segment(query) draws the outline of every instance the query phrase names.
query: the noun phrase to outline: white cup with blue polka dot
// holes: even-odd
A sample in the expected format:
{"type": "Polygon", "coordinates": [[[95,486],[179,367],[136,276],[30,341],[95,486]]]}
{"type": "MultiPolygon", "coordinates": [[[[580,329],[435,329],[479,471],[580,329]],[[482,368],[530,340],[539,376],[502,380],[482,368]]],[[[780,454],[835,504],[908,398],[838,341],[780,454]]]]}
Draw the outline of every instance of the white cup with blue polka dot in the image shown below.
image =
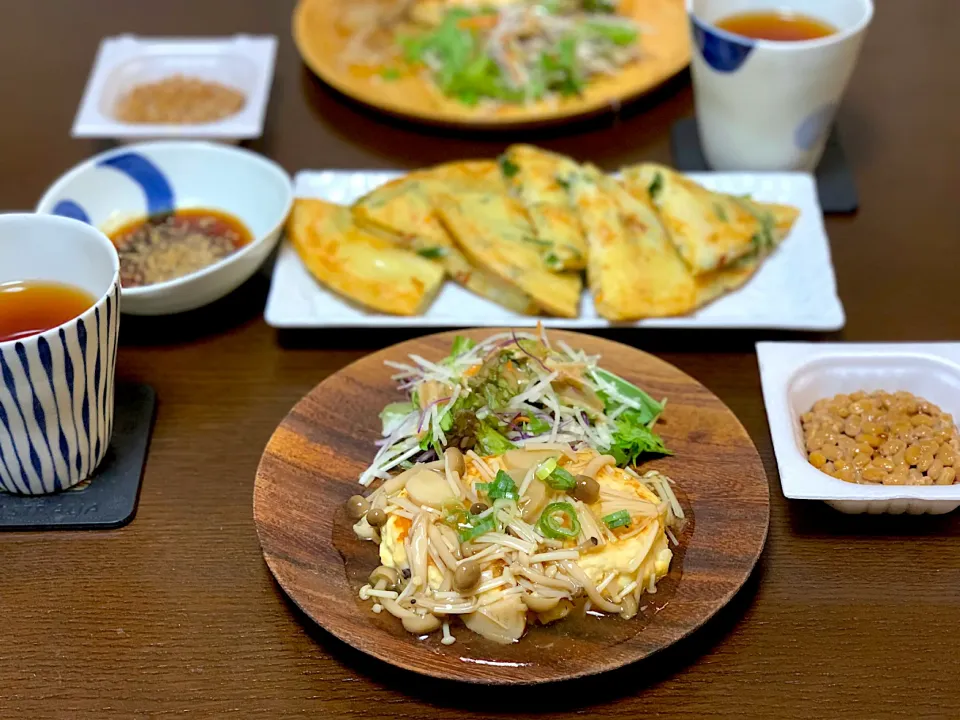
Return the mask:
{"type": "Polygon", "coordinates": [[[0,490],[19,494],[38,495],[68,489],[91,477],[107,451],[113,430],[115,369],[120,315],[119,259],[111,242],[101,231],[81,221],[49,215],[0,214],[0,285],[34,282],[69,285],[89,295],[94,303],[79,316],[47,331],[0,342],[0,490]]]}
{"type": "Polygon", "coordinates": [[[814,170],[822,154],[839,105],[858,58],[860,47],[874,11],[872,0],[687,0],[693,43],[692,71],[698,128],[705,159],[712,169],[756,171],[814,170]],[[797,13],[824,21],[837,31],[822,38],[799,41],[773,41],[748,38],[719,29],[715,24],[733,15],[764,11],[797,13]]]}

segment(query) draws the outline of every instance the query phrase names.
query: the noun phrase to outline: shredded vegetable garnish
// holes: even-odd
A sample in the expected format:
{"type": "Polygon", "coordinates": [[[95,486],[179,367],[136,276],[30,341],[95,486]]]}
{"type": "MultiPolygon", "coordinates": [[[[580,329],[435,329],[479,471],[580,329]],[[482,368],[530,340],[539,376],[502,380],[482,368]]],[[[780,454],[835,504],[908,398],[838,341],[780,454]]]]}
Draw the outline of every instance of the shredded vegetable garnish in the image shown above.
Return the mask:
{"type": "Polygon", "coordinates": [[[458,3],[425,23],[418,23],[419,30],[400,34],[398,40],[403,52],[403,62],[397,67],[388,67],[380,76],[398,77],[420,67],[444,94],[470,106],[483,102],[521,104],[554,97],[580,94],[591,77],[615,74],[639,57],[639,25],[618,13],[615,0],[514,0],[492,4],[482,2],[458,3]]]}
{"type": "Polygon", "coordinates": [[[347,502],[357,536],[378,543],[381,563],[360,590],[360,597],[397,618],[409,632],[422,636],[441,630],[441,643],[452,644],[451,623],[459,617],[469,630],[501,643],[517,642],[530,622],[549,623],[562,619],[581,601],[591,614],[616,613],[628,619],[636,614],[642,594],[656,591],[656,582],[667,573],[682,522],[684,513],[667,477],[654,470],[640,475],[634,467],[644,454],[668,452],[654,428],[665,407],[641,389],[598,366],[599,359],[549,339],[541,327],[537,333],[502,333],[480,342],[457,337],[447,357],[437,360],[411,355],[408,362],[387,363],[407,399],[389,404],[381,413],[382,433],[373,463],[361,474],[360,483],[373,489],[365,496],[356,495],[347,502]]]}
{"type": "MultiPolygon", "coordinates": [[[[559,349],[550,349],[537,334],[512,333],[493,336],[479,344],[458,336],[448,357],[436,364],[416,355],[409,363],[391,363],[398,372],[392,376],[409,395],[409,401],[388,404],[381,414],[384,438],[372,463],[360,478],[364,486],[411,458],[421,462],[439,457],[446,447],[477,451],[480,455],[499,456],[510,450],[545,443],[594,447],[615,458],[622,467],[636,464],[645,453],[670,454],[653,428],[665,408],[641,389],[597,365],[598,360],[559,343],[559,349]]],[[[545,465],[538,470],[538,478],[552,484],[570,482],[566,477],[547,479],[554,469],[545,465]]]]}

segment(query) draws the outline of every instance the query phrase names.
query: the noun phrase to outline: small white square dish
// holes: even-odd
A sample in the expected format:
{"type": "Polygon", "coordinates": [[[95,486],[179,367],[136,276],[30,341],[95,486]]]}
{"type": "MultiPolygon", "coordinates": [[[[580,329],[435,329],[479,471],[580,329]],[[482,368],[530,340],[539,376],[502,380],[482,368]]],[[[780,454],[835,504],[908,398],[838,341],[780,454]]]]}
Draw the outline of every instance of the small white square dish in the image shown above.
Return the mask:
{"type": "Polygon", "coordinates": [[[127,141],[157,139],[204,139],[232,142],[261,136],[273,77],[277,43],[276,36],[252,36],[240,35],[222,38],[152,38],[124,35],[104,39],[101,44],[73,125],[72,136],[76,138],[106,138],[127,141]],[[175,76],[214,82],[240,92],[245,96],[244,106],[237,113],[213,122],[175,124],[133,123],[120,121],[114,114],[118,101],[135,87],[168,79],[175,76]]]}
{"type": "MultiPolygon", "coordinates": [[[[648,319],[630,323],[612,323],[598,314],[589,291],[582,295],[579,318],[540,317],[516,313],[448,281],[427,311],[420,316],[395,316],[368,311],[337,296],[314,281],[290,243],[284,243],[278,255],[265,314],[266,320],[273,327],[288,329],[343,327],[387,328],[391,327],[534,326],[540,319],[547,328],[590,329],[613,327],[692,328],[754,328],[826,331],[842,329],[846,319],[837,291],[829,244],[813,178],[803,173],[690,173],[689,178],[713,190],[736,194],[749,194],[759,201],[790,204],[800,208],[800,215],[789,236],[746,285],[688,316],[648,319]]],[[[380,185],[401,175],[393,171],[300,171],[295,178],[295,195],[348,205],[380,185]]]]}
{"type": "Polygon", "coordinates": [[[800,416],[809,411],[817,400],[858,391],[905,391],[930,401],[956,417],[960,410],[960,343],[872,344],[843,344],[760,342],[757,346],[763,394],[783,492],[788,499],[821,500],[844,513],[939,514],[950,512],[960,506],[960,484],[932,486],[854,484],[832,477],[814,467],[807,461],[800,416]]]}

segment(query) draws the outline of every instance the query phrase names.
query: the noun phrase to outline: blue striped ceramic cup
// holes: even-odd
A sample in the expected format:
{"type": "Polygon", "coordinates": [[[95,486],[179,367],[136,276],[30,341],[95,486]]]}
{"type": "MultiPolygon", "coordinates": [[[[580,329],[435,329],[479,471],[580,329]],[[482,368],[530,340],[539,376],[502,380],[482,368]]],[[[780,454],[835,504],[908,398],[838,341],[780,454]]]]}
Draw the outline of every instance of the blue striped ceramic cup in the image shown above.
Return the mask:
{"type": "Polygon", "coordinates": [[[42,333],[0,343],[0,489],[19,494],[46,494],[69,488],[91,476],[105,455],[113,429],[115,363],[118,337],[120,291],[118,254],[105,234],[87,224],[69,218],[27,214],[0,215],[0,284],[33,281],[54,282],[80,288],[97,301],[79,317],[42,333]]]}

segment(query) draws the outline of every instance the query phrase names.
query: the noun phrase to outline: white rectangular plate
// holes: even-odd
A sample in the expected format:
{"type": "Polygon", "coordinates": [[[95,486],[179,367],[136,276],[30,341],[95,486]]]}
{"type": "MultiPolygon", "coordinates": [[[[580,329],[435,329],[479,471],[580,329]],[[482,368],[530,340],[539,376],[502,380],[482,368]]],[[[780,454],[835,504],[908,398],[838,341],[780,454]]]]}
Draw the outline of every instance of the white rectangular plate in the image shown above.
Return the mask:
{"type": "MultiPolygon", "coordinates": [[[[403,317],[370,312],[350,303],[320,286],[310,275],[292,247],[285,242],[278,255],[265,314],[267,323],[278,328],[516,326],[532,326],[540,318],[547,327],[572,328],[604,328],[614,326],[669,328],[757,328],[830,331],[842,328],[846,319],[837,293],[829,246],[813,177],[799,173],[693,173],[689,177],[710,188],[734,194],[751,194],[756,200],[792,204],[802,211],[790,235],[746,286],[689,316],[641,320],[635,323],[612,323],[597,315],[589,292],[584,293],[578,318],[534,317],[515,313],[447,281],[428,311],[423,316],[403,317]]],[[[384,182],[398,177],[401,173],[380,171],[301,171],[295,178],[296,197],[311,197],[348,205],[384,182]]]]}
{"type": "Polygon", "coordinates": [[[897,486],[852,484],[832,477],[811,466],[807,460],[799,415],[808,411],[816,400],[857,391],[904,390],[932,402],[956,417],[960,417],[960,343],[892,344],[841,344],[760,342],[757,347],[763,392],[783,493],[789,499],[821,500],[846,513],[940,513],[952,511],[960,505],[960,485],[938,486],[897,486]]]}
{"type": "Polygon", "coordinates": [[[124,36],[103,39],[101,44],[73,125],[72,136],[132,140],[167,138],[233,141],[261,136],[274,69],[277,41],[276,36],[252,36],[176,38],[124,36]],[[239,113],[215,122],[199,124],[135,124],[120,122],[113,117],[112,109],[120,97],[137,85],[155,82],[174,75],[180,75],[223,84],[243,91],[247,103],[239,113]]]}

